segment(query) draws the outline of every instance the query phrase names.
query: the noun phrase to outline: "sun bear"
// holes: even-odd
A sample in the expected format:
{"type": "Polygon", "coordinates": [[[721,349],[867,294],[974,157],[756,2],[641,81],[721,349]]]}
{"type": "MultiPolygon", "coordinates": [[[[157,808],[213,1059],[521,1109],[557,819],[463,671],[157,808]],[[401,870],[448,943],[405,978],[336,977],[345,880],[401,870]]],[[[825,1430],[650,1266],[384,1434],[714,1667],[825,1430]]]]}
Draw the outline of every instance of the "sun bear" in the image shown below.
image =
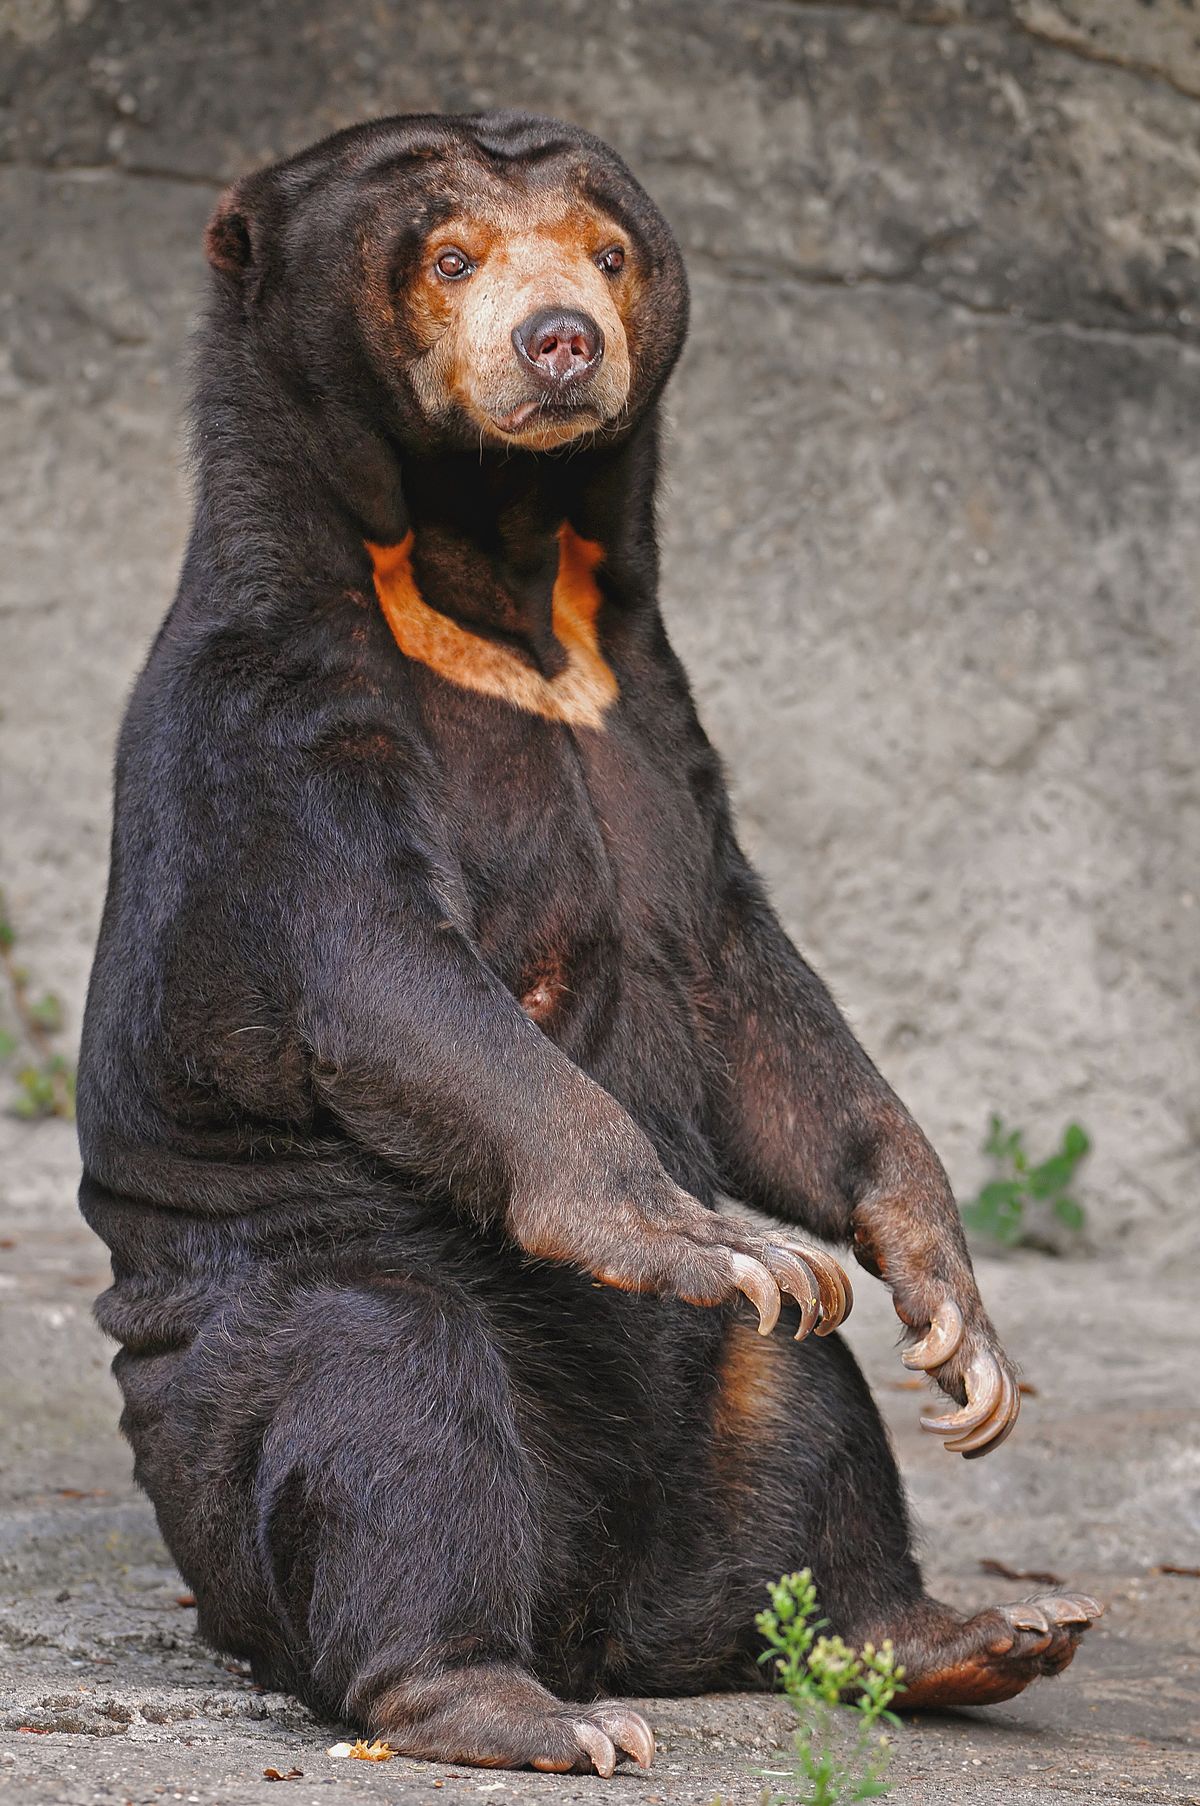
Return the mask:
{"type": "Polygon", "coordinates": [[[248,1660],[255,1676],[418,1757],[610,1775],[623,1754],[649,1764],[653,1732],[623,1697],[761,1685],[754,1617],[772,1576],[810,1565],[831,1626],[850,1640],[892,1638],[907,1671],[907,1706],[994,1702],[1065,1666],[1099,1606],[1076,1595],[958,1614],[925,1595],[896,1466],[876,1408],[837,1327],[852,1303],[845,1272],[799,1231],[845,1246],[891,1289],[907,1353],[959,1406],[926,1424],[967,1457],[997,1446],[1016,1421],[1019,1389],[980,1300],[948,1181],[933,1151],[782,930],[736,840],[725,785],[658,611],[655,519],[660,399],[685,337],[688,290],[666,222],[613,151],[553,120],[497,115],[389,118],[342,132],[228,190],[207,229],[212,295],[196,356],[194,523],[177,595],[132,695],[118,748],[111,878],[87,1007],[79,1084],[83,1212],[111,1249],[114,1281],[96,1308],[111,1337],[136,1467],[213,1646],[248,1660]]]}

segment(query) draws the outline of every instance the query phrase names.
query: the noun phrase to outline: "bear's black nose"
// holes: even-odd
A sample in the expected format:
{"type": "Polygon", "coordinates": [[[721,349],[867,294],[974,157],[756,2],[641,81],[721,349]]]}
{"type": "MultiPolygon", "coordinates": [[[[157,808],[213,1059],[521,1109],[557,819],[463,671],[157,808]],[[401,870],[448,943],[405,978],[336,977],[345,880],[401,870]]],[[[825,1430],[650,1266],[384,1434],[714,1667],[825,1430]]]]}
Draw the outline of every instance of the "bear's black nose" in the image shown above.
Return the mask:
{"type": "Polygon", "coordinates": [[[546,385],[556,389],[591,377],[603,358],[604,340],[600,327],[591,317],[581,312],[549,307],[537,311],[512,331],[512,338],[520,361],[546,385]]]}

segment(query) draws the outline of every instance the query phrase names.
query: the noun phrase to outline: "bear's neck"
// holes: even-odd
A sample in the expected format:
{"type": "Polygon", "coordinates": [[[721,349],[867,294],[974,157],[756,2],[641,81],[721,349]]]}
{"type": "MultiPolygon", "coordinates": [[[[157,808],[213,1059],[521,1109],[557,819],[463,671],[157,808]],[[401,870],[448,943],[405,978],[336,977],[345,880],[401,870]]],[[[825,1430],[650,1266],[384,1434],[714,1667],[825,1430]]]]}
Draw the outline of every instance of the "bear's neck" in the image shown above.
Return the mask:
{"type": "Polygon", "coordinates": [[[406,534],[411,535],[411,573],[424,603],[472,631],[517,647],[549,678],[561,668],[564,652],[555,631],[554,596],[560,570],[564,532],[593,546],[603,561],[605,593],[628,608],[653,597],[656,569],[652,510],[657,469],[651,425],[617,451],[548,458],[519,454],[493,458],[408,459],[403,468],[406,534]]]}
{"type": "Polygon", "coordinates": [[[572,500],[539,470],[463,463],[458,460],[416,460],[405,465],[403,482],[412,574],[423,602],[471,631],[518,647],[546,677],[555,675],[563,660],[553,624],[553,592],[558,573],[561,531],[572,500]]]}

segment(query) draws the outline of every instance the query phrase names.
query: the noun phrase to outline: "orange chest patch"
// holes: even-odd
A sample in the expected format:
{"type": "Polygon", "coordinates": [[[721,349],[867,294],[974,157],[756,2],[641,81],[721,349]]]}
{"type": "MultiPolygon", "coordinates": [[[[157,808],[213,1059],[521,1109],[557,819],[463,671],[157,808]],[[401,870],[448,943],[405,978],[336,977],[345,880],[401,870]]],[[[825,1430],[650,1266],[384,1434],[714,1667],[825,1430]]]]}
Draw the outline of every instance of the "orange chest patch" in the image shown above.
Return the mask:
{"type": "Polygon", "coordinates": [[[599,544],[582,539],[566,524],[559,531],[559,563],[552,595],[552,627],[568,658],[563,671],[546,678],[508,648],[477,635],[424,602],[412,570],[412,533],[394,547],[366,544],[373,564],[375,586],[381,607],[401,651],[459,687],[503,700],[513,707],[568,725],[602,728],[605,713],[619,693],[616,677],[601,653],[595,621],[602,601],[594,573],[604,554],[599,544]]]}

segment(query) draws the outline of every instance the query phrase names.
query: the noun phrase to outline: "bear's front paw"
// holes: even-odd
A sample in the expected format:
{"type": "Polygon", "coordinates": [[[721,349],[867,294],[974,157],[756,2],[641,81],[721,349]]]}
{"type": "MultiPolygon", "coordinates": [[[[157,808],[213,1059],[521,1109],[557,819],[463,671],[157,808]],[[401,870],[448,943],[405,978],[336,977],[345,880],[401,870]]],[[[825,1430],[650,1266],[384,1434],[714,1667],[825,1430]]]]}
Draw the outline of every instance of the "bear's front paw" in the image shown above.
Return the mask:
{"type": "Polygon", "coordinates": [[[817,1336],[829,1335],[848,1316],[854,1302],[850,1281],[838,1262],[820,1250],[791,1243],[753,1241],[750,1246],[731,1249],[734,1286],[759,1310],[759,1333],[769,1335],[778,1320],[783,1293],[792,1296],[802,1308],[794,1340],[803,1340],[815,1328],[817,1336]]]}
{"type": "Polygon", "coordinates": [[[948,1296],[935,1308],[927,1332],[901,1355],[908,1368],[929,1373],[946,1392],[964,1401],[960,1410],[945,1416],[921,1416],[922,1428],[945,1438],[947,1448],[970,1459],[998,1447],[1014,1428],[1020,1408],[1020,1392],[1014,1372],[989,1327],[969,1328],[958,1305],[948,1296]]]}
{"type": "Polygon", "coordinates": [[[620,1259],[600,1266],[595,1275],[604,1283],[628,1289],[659,1291],[703,1306],[723,1303],[741,1294],[757,1308],[760,1334],[769,1335],[778,1321],[784,1293],[800,1305],[800,1320],[795,1339],[802,1340],[813,1330],[820,1336],[831,1334],[848,1315],[854,1302],[850,1281],[838,1262],[825,1252],[804,1245],[761,1237],[748,1224],[696,1208],[677,1228],[657,1229],[622,1247],[620,1259]]]}

